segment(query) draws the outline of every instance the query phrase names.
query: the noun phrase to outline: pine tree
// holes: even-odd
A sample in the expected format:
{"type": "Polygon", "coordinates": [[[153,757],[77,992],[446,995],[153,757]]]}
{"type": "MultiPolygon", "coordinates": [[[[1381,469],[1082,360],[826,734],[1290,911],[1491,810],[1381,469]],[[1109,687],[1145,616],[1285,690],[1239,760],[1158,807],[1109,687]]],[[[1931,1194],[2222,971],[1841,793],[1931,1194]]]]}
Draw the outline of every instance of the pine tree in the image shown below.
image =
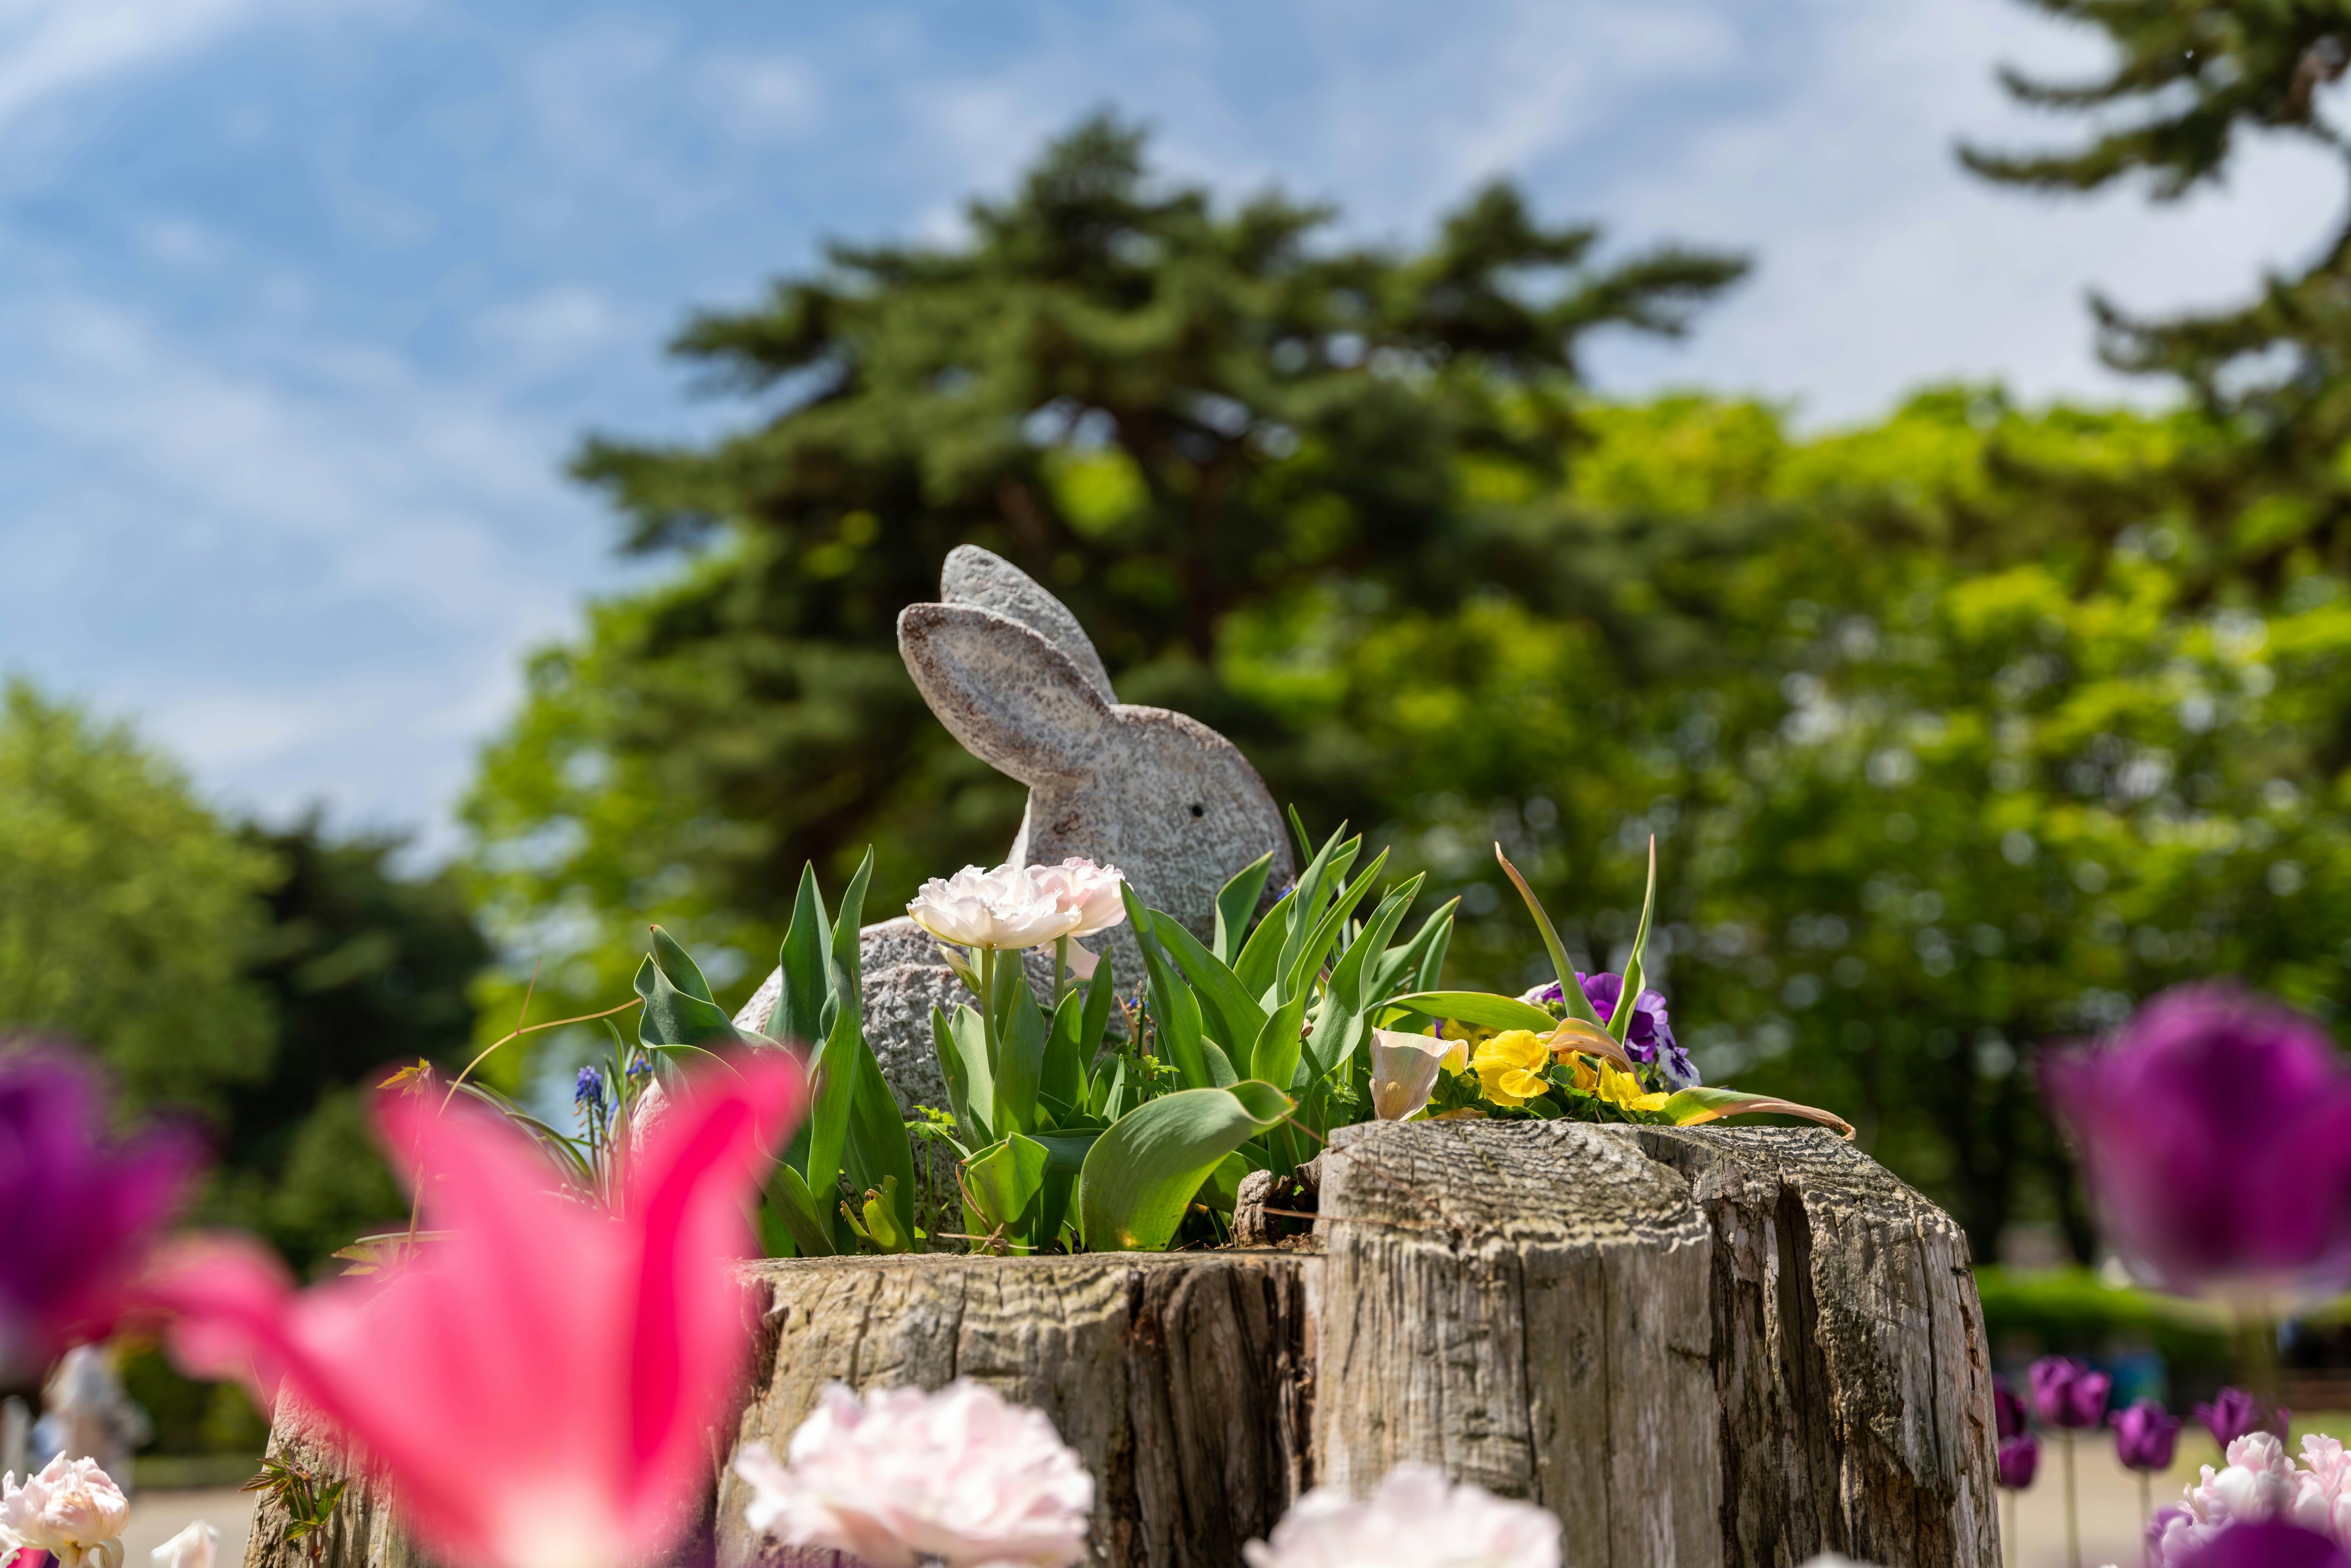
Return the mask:
{"type": "Polygon", "coordinates": [[[847,857],[880,842],[877,908],[925,875],[1000,853],[1018,821],[1021,792],[962,754],[925,711],[897,662],[893,622],[903,605],[933,597],[946,551],[966,541],[994,549],[1061,593],[1092,632],[1124,696],[1191,711],[1256,750],[1284,798],[1312,794],[1311,779],[1282,777],[1280,726],[1231,697],[1214,673],[1219,629],[1235,612],[1315,583],[1342,583],[1407,604],[1444,604],[1493,577],[1492,556],[1467,548],[1464,463],[1552,480],[1578,439],[1573,398],[1585,340],[1606,326],[1670,335],[1744,270],[1740,259],[1674,247],[1603,265],[1594,227],[1545,225],[1507,184],[1479,191],[1422,249],[1404,254],[1334,240],[1332,210],[1266,193],[1230,208],[1150,172],[1142,132],[1104,118],[1054,143],[1008,199],[970,205],[965,239],[935,246],[834,245],[821,271],[779,281],[758,308],[695,317],[674,345],[713,384],[774,411],[704,447],[590,441],[575,471],[612,497],[631,551],[684,559],[672,582],[598,609],[587,641],[538,660],[525,716],[494,751],[471,804],[475,873],[508,937],[589,914],[610,947],[654,911],[759,964],[805,859],[838,876],[847,857]]]}

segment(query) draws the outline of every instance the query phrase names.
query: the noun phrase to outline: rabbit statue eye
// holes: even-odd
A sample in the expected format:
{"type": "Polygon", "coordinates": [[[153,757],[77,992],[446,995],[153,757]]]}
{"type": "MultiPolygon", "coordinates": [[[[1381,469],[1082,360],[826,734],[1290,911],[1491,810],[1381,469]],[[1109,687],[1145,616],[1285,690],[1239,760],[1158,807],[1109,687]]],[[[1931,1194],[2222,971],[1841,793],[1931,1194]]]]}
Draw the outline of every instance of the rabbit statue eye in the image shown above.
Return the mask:
{"type": "Polygon", "coordinates": [[[1196,819],[1205,817],[1205,807],[1198,803],[1194,803],[1189,807],[1190,814],[1196,819]]]}

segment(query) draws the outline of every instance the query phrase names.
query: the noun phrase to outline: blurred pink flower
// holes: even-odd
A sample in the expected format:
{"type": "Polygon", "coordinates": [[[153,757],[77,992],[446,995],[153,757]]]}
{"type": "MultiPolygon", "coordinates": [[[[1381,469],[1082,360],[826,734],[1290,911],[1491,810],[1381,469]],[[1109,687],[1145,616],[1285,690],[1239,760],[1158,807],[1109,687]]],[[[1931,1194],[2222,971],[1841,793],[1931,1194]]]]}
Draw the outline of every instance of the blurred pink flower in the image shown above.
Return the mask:
{"type": "Polygon", "coordinates": [[[2255,1431],[2270,1431],[2283,1439],[2287,1434],[2289,1412],[2273,1404],[2266,1405],[2243,1389],[2224,1385],[2210,1404],[2197,1404],[2190,1414],[2208,1429],[2223,1450],[2237,1438],[2255,1431]]]}
{"type": "Polygon", "coordinates": [[[2153,1400],[2142,1399],[2126,1409],[2111,1414],[2107,1421],[2116,1433],[2116,1451],[2118,1461],[2126,1469],[2149,1472],[2168,1469],[2172,1462],[2181,1421],[2153,1400]]]}
{"type": "Polygon", "coordinates": [[[2042,1078],[2048,1103],[2070,1133],[2105,1236],[2123,1260],[2144,1281],[2179,1292],[2265,1295],[2331,1292],[2351,1283],[2351,1073],[2323,1030],[2304,1015],[2220,985],[2176,988],[2147,1004],[2112,1042],[2095,1049],[2057,1051],[2044,1057],[2042,1078]]]}
{"type": "Polygon", "coordinates": [[[746,1207],[805,1101],[804,1075],[785,1052],[758,1052],[699,1071],[636,1150],[616,1214],[578,1197],[522,1134],[488,1113],[411,1095],[380,1096],[375,1107],[386,1152],[421,1190],[426,1227],[447,1234],[380,1281],[349,1280],[293,1292],[279,1265],[255,1248],[214,1241],[159,1270],[152,1293],[177,1316],[172,1343],[183,1367],[197,1376],[246,1375],[268,1401],[281,1386],[391,1472],[397,1504],[433,1553],[485,1568],[622,1568],[663,1552],[684,1527],[707,1475],[706,1430],[726,1421],[749,1344],[737,1260],[755,1250],[746,1207]]]}
{"type": "Polygon", "coordinates": [[[2001,1440],[1996,1454],[1996,1484],[2004,1489],[2021,1490],[2031,1488],[2037,1473],[2040,1448],[2032,1434],[2020,1432],[2017,1436],[2001,1440]]]}
{"type": "Polygon", "coordinates": [[[1553,1514],[1531,1503],[1499,1498],[1472,1484],[1452,1484],[1433,1466],[1407,1464],[1395,1467],[1369,1498],[1359,1501],[1334,1489],[1316,1488],[1300,1499],[1276,1525],[1268,1542],[1251,1542],[1243,1548],[1249,1568],[1559,1568],[1561,1523],[1553,1514]]]}
{"type": "Polygon", "coordinates": [[[2178,1561],[2195,1563],[2198,1568],[2351,1568],[2351,1557],[2332,1539],[2286,1523],[2273,1521],[2235,1526],[2218,1531],[2190,1556],[2178,1561]]]}
{"type": "Polygon", "coordinates": [[[2024,1435],[2026,1430],[2027,1412],[2023,1402],[2004,1377],[1995,1376],[1993,1385],[1997,1436],[2002,1441],[2024,1435]]]}
{"type": "Polygon", "coordinates": [[[158,1235],[187,1199],[204,1163],[201,1141],[189,1130],[161,1126],[120,1143],[110,1134],[108,1097],[92,1063],[62,1049],[35,1046],[0,1053],[0,1383],[37,1383],[57,1355],[75,1341],[105,1337],[129,1300],[127,1292],[158,1235]]]}
{"type": "Polygon", "coordinates": [[[2029,1371],[2033,1410],[2046,1425],[2061,1428],[2086,1429],[2102,1424],[2111,1385],[2110,1375],[2094,1371],[2080,1361],[2060,1356],[2045,1356],[2031,1364],[2029,1371]]]}
{"type": "Polygon", "coordinates": [[[877,1390],[862,1401],[838,1383],[826,1386],[817,1411],[794,1432],[787,1468],[761,1445],[746,1446],[734,1467],[753,1490],[745,1518],[751,1528],[789,1546],[827,1548],[852,1554],[871,1568],[913,1568],[920,1558],[936,1558],[949,1568],[1017,1564],[1061,1568],[1083,1557],[1094,1480],[1042,1412],[1010,1404],[982,1385],[960,1379],[935,1395],[912,1387],[877,1390]]]}
{"type": "Polygon", "coordinates": [[[1124,922],[1126,916],[1122,894],[1123,874],[1116,867],[1099,866],[1088,859],[1071,856],[1058,865],[1029,868],[1028,876],[1040,893],[1052,897],[1062,912],[1078,914],[1079,923],[1067,934],[1072,937],[1089,936],[1124,922]]]}
{"type": "Polygon", "coordinates": [[[124,1552],[120,1537],[129,1522],[129,1503],[117,1484],[93,1459],[58,1456],[19,1486],[12,1473],[0,1481],[0,1542],[11,1553],[27,1549],[54,1553],[60,1568],[121,1568],[124,1552]]]}

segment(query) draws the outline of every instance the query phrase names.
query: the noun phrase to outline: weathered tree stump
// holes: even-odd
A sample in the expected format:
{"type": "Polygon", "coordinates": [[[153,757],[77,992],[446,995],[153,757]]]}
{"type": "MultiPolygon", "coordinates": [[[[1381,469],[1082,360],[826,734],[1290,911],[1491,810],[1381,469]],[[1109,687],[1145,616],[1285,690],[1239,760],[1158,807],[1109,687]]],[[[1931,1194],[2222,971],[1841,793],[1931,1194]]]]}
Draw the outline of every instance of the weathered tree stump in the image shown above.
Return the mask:
{"type": "MultiPolygon", "coordinates": [[[[1097,1478],[1092,1560],[1100,1564],[1230,1564],[1311,1484],[1368,1488],[1395,1463],[1414,1458],[1558,1513],[1571,1565],[1795,1564],[1823,1550],[1885,1564],[1996,1564],[1990,1375],[1964,1237],[1946,1216],[1858,1152],[1820,1130],[1649,1128],[1472,1121],[1345,1128],[1322,1160],[1313,1245],[1200,1253],[1026,1259],[958,1257],[778,1261],[752,1266],[764,1306],[758,1372],[732,1441],[783,1446],[830,1379],[862,1388],[976,1378],[1048,1413],[1097,1478]]],[[[381,1487],[358,1485],[326,1544],[325,1563],[406,1568],[381,1487]]],[[[748,1537],[742,1486],[727,1477],[688,1556],[769,1565],[812,1561],[748,1537]]],[[[300,1568],[266,1505],[247,1568],[300,1568]]],[[[287,1429],[275,1445],[329,1463],[314,1435],[287,1429]]]]}

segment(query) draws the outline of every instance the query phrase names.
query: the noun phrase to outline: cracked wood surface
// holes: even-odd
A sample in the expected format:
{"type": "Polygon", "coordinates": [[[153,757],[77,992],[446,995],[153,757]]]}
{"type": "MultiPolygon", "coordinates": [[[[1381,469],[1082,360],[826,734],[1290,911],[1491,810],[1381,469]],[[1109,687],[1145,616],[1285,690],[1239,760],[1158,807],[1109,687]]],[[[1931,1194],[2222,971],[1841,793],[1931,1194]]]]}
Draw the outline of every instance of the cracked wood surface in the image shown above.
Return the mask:
{"type": "MultiPolygon", "coordinates": [[[[1091,1559],[1096,1564],[1233,1564],[1301,1490],[1321,1481],[1364,1490],[1399,1460],[1425,1460],[1501,1493],[1535,1499],[1562,1518],[1566,1564],[1791,1567],[1824,1550],[1886,1565],[1997,1564],[1989,1367],[1965,1240],[1949,1218],[1856,1150],[1818,1129],[1677,1129],[1466,1121],[1344,1128],[1322,1160],[1315,1249],[1012,1259],[941,1257],[769,1261],[747,1268],[762,1322],[756,1376],[730,1443],[758,1440],[781,1452],[829,1380],[860,1389],[973,1377],[1047,1413],[1097,1479],[1091,1559]]],[[[322,1568],[413,1568],[382,1486],[361,1475],[322,1545],[322,1568]]],[[[741,1484],[726,1476],[680,1561],[837,1568],[832,1552],[789,1552],[747,1536],[741,1484]]],[[[246,1568],[302,1568],[308,1554],[285,1542],[283,1514],[264,1503],[246,1568]]],[[[272,1448],[339,1474],[331,1443],[287,1418],[272,1448]]]]}

